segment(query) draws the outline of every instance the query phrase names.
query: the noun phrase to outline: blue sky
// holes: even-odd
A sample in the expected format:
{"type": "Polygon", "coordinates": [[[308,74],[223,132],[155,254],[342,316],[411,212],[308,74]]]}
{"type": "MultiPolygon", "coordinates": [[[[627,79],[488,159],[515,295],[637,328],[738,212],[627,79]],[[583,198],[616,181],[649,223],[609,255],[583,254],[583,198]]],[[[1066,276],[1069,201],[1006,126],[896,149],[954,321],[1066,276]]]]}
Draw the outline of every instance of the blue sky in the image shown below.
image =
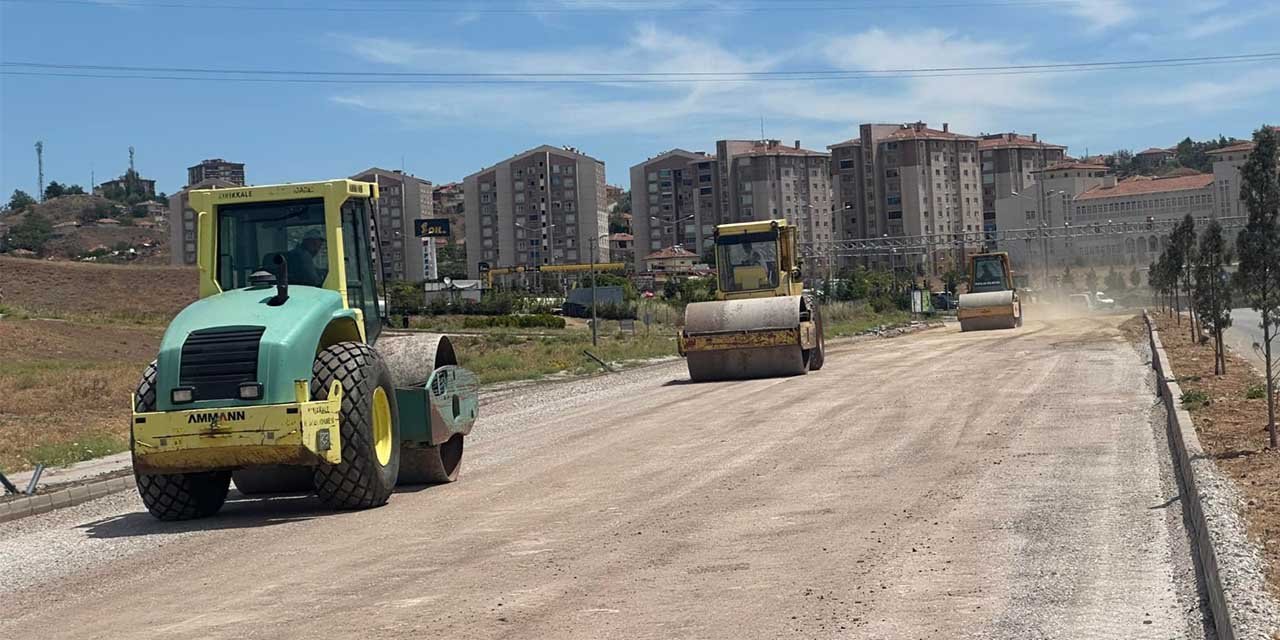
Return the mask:
{"type": "MultiPolygon", "coordinates": [[[[628,166],[672,147],[711,151],[717,138],[758,138],[762,116],[766,135],[818,149],[855,134],[858,123],[924,121],[966,133],[1005,131],[1035,132],[1078,153],[1172,145],[1183,137],[1248,136],[1259,123],[1280,121],[1280,61],[1259,63],[1079,73],[822,81],[508,84],[350,84],[0,76],[0,191],[36,190],[35,140],[44,140],[46,180],[84,184],[121,174],[127,164],[127,147],[136,146],[139,171],[170,193],[185,183],[185,167],[210,156],[245,162],[250,182],[259,184],[345,176],[372,165],[405,169],[438,183],[456,180],[486,165],[538,144],[572,145],[606,162],[609,183],[627,185],[628,166]]],[[[0,55],[5,63],[381,72],[586,73],[693,71],[736,72],[909,69],[1216,56],[1280,51],[1280,3],[1233,0],[756,0],[345,0],[42,0],[0,0],[0,55]]]]}

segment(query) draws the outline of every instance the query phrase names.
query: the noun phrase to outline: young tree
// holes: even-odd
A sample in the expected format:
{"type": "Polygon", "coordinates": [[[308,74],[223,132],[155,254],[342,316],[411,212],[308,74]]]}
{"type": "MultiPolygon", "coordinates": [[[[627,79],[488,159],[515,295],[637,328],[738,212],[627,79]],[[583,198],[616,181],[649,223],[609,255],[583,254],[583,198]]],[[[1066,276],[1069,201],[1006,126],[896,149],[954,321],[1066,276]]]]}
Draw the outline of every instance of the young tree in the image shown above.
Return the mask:
{"type": "Polygon", "coordinates": [[[1129,281],[1132,287],[1137,288],[1142,285],[1142,275],[1139,269],[1135,267],[1131,272],[1129,277],[1129,281]]]}
{"type": "Polygon", "coordinates": [[[35,199],[25,192],[21,190],[15,189],[6,207],[10,213],[15,213],[35,204],[35,199]]]}
{"type": "Polygon", "coordinates": [[[1241,199],[1248,213],[1247,225],[1237,238],[1237,248],[1240,260],[1235,282],[1238,291],[1251,308],[1259,313],[1263,339],[1262,349],[1264,357],[1268,410],[1268,432],[1271,448],[1277,447],[1277,432],[1275,414],[1275,380],[1272,357],[1272,341],[1280,324],[1280,229],[1277,225],[1277,218],[1280,214],[1280,180],[1277,176],[1277,155],[1280,151],[1280,138],[1275,130],[1264,127],[1254,133],[1255,148],[1241,169],[1241,199]]]}
{"type": "Polygon", "coordinates": [[[1060,279],[1061,286],[1069,291],[1074,289],[1077,285],[1075,275],[1071,269],[1070,263],[1065,266],[1060,279]]]}
{"type": "Polygon", "coordinates": [[[1098,275],[1094,269],[1090,268],[1091,269],[1085,273],[1085,285],[1091,297],[1094,291],[1096,291],[1098,283],[1098,275]]]}
{"type": "Polygon", "coordinates": [[[1123,274],[1112,267],[1108,272],[1104,280],[1105,285],[1110,293],[1118,293],[1123,292],[1126,288],[1126,280],[1123,274]]]}
{"type": "MultiPolygon", "coordinates": [[[[1179,224],[1173,229],[1170,239],[1170,245],[1177,248],[1176,253],[1180,258],[1178,265],[1177,278],[1175,282],[1175,291],[1179,288],[1186,291],[1190,294],[1193,290],[1192,282],[1194,278],[1194,272],[1197,261],[1196,254],[1197,253],[1195,223],[1194,219],[1189,212],[1179,224]]],[[[1191,340],[1195,342],[1198,333],[1194,306],[1189,306],[1189,319],[1191,340]]]]}
{"type": "Polygon", "coordinates": [[[1200,239],[1197,256],[1194,296],[1195,308],[1198,316],[1211,332],[1215,356],[1215,375],[1225,374],[1225,353],[1222,336],[1224,330],[1231,325],[1230,291],[1225,267],[1231,260],[1230,252],[1223,237],[1221,224],[1214,218],[1209,223],[1200,239]]]}

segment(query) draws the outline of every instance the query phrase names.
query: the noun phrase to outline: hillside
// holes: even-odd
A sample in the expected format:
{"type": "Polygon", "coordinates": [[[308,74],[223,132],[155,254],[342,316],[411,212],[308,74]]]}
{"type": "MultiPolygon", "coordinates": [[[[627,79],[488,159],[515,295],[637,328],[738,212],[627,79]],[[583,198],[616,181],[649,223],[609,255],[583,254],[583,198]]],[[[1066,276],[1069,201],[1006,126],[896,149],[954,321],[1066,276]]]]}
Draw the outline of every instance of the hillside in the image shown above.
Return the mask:
{"type": "Polygon", "coordinates": [[[0,304],[33,313],[60,316],[100,315],[113,318],[136,320],[165,320],[196,298],[198,289],[196,269],[187,267],[160,267],[137,265],[128,266],[15,258],[0,255],[0,304]]]}
{"type": "MultiPolygon", "coordinates": [[[[36,252],[41,256],[62,259],[117,263],[138,262],[145,264],[166,264],[168,260],[167,231],[163,222],[142,206],[130,207],[94,195],[69,195],[55,198],[0,217],[0,239],[9,235],[34,213],[48,222],[48,234],[36,252]]],[[[0,242],[0,252],[7,248],[11,251],[21,248],[0,242]]]]}

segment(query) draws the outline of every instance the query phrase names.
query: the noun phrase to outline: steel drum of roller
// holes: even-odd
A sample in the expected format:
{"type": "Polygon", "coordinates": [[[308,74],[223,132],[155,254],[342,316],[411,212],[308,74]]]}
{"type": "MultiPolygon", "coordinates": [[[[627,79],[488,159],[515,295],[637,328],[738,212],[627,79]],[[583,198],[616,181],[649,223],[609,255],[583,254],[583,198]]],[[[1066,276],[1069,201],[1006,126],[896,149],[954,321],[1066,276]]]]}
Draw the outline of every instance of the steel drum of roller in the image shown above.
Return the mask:
{"type": "Polygon", "coordinates": [[[1018,326],[1020,318],[1019,308],[1014,298],[1013,290],[960,294],[957,313],[962,331],[998,329],[1006,329],[1018,326]]]}
{"type": "Polygon", "coordinates": [[[804,374],[807,369],[806,357],[798,338],[791,344],[779,345],[771,337],[786,331],[799,335],[803,302],[801,296],[780,296],[776,297],[693,303],[686,308],[685,334],[693,339],[704,336],[719,337],[738,345],[731,348],[691,351],[686,354],[691,380],[698,381],[761,378],[804,374]],[[769,343],[751,347],[753,341],[769,343]]]}

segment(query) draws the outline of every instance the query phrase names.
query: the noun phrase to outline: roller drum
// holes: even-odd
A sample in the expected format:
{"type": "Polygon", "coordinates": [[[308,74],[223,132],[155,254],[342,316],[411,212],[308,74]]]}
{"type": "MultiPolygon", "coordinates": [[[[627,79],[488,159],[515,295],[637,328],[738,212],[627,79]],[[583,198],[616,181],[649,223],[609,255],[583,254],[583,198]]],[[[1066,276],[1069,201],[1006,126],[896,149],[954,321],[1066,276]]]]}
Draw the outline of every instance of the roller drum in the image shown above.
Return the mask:
{"type": "Polygon", "coordinates": [[[1018,326],[1019,314],[1012,290],[964,294],[960,296],[957,313],[962,331],[986,330],[1014,328],[1018,326]]]}
{"type": "MultiPolygon", "coordinates": [[[[803,300],[800,296],[782,296],[778,297],[693,303],[686,307],[685,333],[689,335],[776,330],[797,330],[800,325],[803,300]]],[[[688,352],[686,356],[691,380],[700,381],[763,378],[805,374],[807,367],[805,355],[798,341],[793,345],[739,348],[688,352]]]]}
{"type": "Polygon", "coordinates": [[[386,333],[378,338],[375,348],[386,363],[391,373],[394,386],[402,388],[423,386],[437,368],[458,363],[450,339],[443,334],[425,333],[386,333]]]}

